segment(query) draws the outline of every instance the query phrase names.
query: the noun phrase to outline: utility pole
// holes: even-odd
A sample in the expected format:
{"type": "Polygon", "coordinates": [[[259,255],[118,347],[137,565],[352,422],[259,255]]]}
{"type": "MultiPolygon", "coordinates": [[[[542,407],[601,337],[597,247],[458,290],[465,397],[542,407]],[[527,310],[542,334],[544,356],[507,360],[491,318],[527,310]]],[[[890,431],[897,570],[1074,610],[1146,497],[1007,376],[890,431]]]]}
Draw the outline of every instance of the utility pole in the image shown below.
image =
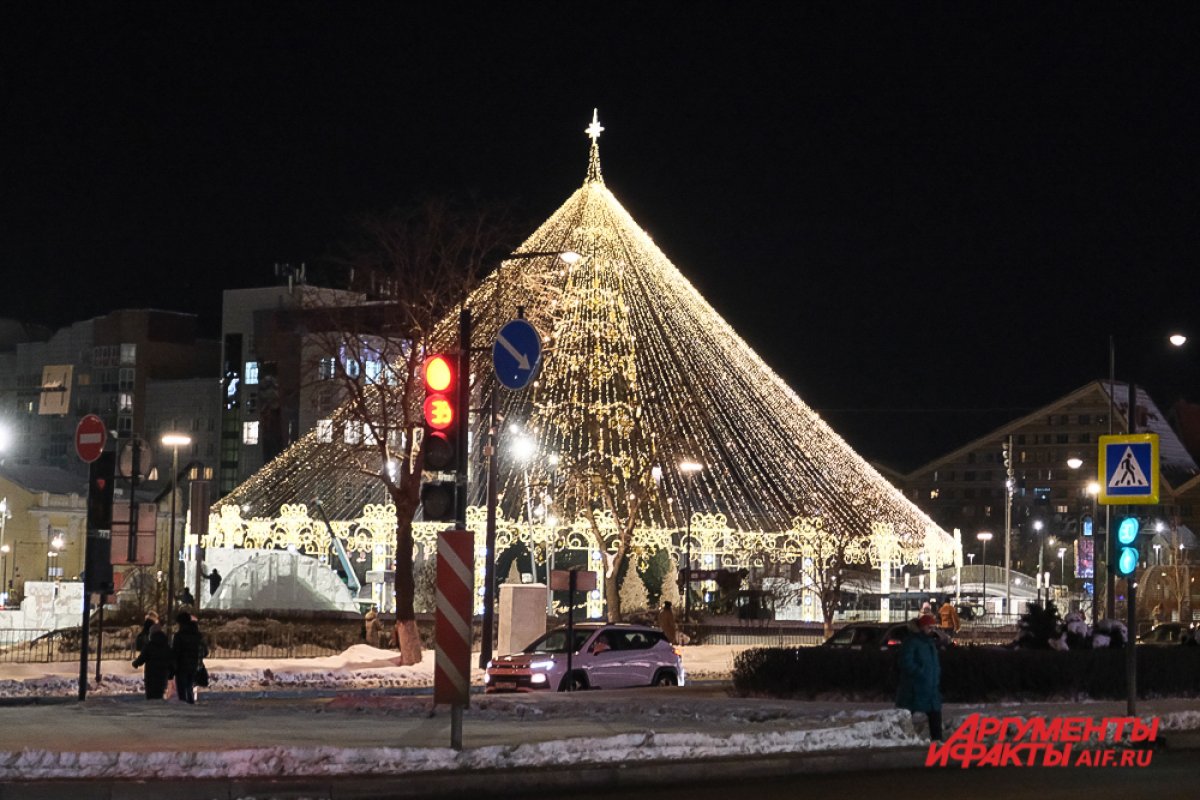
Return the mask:
{"type": "Polygon", "coordinates": [[[1004,447],[1004,460],[1006,469],[1005,486],[1005,553],[1004,558],[1006,591],[1005,610],[1006,615],[1012,615],[1011,576],[1011,548],[1012,508],[1014,492],[1013,445],[1014,445],[1013,437],[1010,433],[1004,447]]]}

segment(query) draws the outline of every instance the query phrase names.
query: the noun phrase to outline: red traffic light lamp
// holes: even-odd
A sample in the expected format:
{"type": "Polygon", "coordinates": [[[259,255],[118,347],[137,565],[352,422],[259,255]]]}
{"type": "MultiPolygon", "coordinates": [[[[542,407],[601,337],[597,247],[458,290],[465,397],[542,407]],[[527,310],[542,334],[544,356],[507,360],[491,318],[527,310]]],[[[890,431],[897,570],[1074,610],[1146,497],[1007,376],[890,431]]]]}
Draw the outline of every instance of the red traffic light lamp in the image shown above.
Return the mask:
{"type": "Polygon", "coordinates": [[[448,521],[454,519],[455,507],[456,480],[446,480],[444,473],[457,473],[461,466],[458,442],[460,422],[458,406],[455,364],[451,357],[436,353],[425,360],[422,373],[426,391],[423,407],[424,437],[422,441],[424,471],[438,474],[430,477],[423,484],[421,493],[424,519],[432,521],[448,521]]]}

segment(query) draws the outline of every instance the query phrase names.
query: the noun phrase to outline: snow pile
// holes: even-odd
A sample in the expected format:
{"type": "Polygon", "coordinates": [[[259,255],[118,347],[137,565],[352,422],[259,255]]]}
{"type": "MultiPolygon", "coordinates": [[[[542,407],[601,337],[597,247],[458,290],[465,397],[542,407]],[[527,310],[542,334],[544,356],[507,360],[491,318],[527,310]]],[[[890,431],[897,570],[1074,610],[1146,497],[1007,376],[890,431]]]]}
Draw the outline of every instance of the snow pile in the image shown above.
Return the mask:
{"type": "Polygon", "coordinates": [[[457,751],[447,748],[382,748],[280,747],[191,752],[57,752],[38,750],[0,753],[0,779],[211,778],[294,777],[373,774],[396,775],[418,772],[536,768],[681,759],[706,759],[843,749],[918,746],[923,743],[913,731],[910,715],[901,710],[836,714],[822,726],[801,730],[715,735],[696,732],[672,733],[641,732],[512,745],[497,745],[457,751]]]}
{"type": "MultiPolygon", "coordinates": [[[[434,651],[425,650],[421,664],[401,667],[397,652],[358,644],[337,655],[313,658],[235,659],[210,659],[206,661],[214,691],[259,691],[282,688],[309,688],[339,690],[385,688],[420,688],[433,686],[434,651]]],[[[69,696],[78,693],[78,662],[55,662],[43,664],[0,664],[0,697],[69,696]]],[[[729,679],[735,656],[745,647],[717,645],[683,647],[685,670],[690,680],[729,679]]],[[[127,661],[104,661],[101,684],[91,683],[89,692],[101,695],[136,694],[142,692],[142,675],[127,661]]],[[[483,670],[472,667],[472,683],[482,687],[483,670]]],[[[478,664],[478,654],[472,654],[472,665],[478,664]]],[[[89,667],[89,676],[95,675],[93,665],[89,667]]]]}

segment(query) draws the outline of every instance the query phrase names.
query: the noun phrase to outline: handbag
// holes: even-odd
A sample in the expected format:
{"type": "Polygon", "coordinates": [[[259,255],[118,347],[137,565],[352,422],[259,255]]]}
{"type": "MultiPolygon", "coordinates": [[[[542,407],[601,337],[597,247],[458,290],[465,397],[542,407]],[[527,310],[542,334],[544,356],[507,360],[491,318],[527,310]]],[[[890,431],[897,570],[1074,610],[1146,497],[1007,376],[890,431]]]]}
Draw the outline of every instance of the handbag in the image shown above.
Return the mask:
{"type": "Polygon", "coordinates": [[[200,687],[204,688],[209,686],[209,675],[206,667],[202,662],[196,671],[194,678],[194,685],[200,687]]]}

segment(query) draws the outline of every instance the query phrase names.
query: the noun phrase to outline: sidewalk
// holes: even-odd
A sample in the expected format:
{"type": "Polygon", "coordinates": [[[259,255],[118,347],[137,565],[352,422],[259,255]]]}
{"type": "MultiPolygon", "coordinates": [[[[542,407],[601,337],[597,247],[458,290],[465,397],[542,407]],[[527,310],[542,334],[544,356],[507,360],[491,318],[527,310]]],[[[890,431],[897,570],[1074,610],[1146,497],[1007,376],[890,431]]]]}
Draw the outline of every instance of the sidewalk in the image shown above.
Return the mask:
{"type": "MultiPolygon", "coordinates": [[[[927,745],[923,721],[886,703],[806,702],[730,697],[724,685],[534,695],[475,695],[464,716],[463,751],[450,750],[449,709],[434,709],[426,692],[432,665],[395,667],[386,651],[353,648],[342,656],[254,665],[209,662],[218,684],[239,690],[204,692],[198,705],[144,701],[138,694],[138,677],[117,669],[85,703],[74,702],[69,664],[48,675],[43,667],[0,669],[1,694],[12,699],[0,707],[0,799],[58,796],[68,786],[72,800],[143,796],[131,789],[134,781],[171,781],[172,800],[200,797],[328,797],[348,795],[353,780],[386,781],[389,796],[457,794],[474,788],[491,792],[576,785],[584,772],[593,786],[749,776],[923,766],[927,745]]],[[[1123,701],[946,706],[948,731],[971,712],[994,716],[1125,716],[1123,701]]],[[[1200,698],[1141,701],[1138,714],[1163,718],[1161,737],[1170,748],[1200,746],[1200,698]]],[[[729,653],[689,648],[710,677],[717,677],[729,653]]]]}
{"type": "MultiPolygon", "coordinates": [[[[650,689],[521,696],[475,696],[464,716],[463,751],[449,750],[449,713],[444,707],[431,716],[431,698],[363,693],[329,698],[273,698],[265,696],[210,696],[194,707],[129,698],[95,698],[83,703],[0,707],[0,800],[15,797],[13,783],[88,779],[88,787],[107,781],[158,779],[202,780],[218,796],[250,782],[404,776],[406,785],[428,795],[477,785],[511,790],[576,778],[583,767],[597,772],[596,779],[651,780],[685,768],[691,780],[713,771],[726,779],[744,768],[757,775],[923,765],[927,742],[908,714],[881,703],[796,702],[733,698],[716,688],[650,689]]],[[[968,714],[1123,717],[1124,703],[1041,703],[1016,706],[947,706],[949,728],[968,714]]],[[[1139,715],[1169,718],[1172,725],[1200,730],[1200,700],[1161,700],[1142,703],[1139,715]]],[[[1200,736],[1163,731],[1169,746],[1199,746],[1200,736]]],[[[74,800],[110,795],[71,792],[74,800]]]]}

